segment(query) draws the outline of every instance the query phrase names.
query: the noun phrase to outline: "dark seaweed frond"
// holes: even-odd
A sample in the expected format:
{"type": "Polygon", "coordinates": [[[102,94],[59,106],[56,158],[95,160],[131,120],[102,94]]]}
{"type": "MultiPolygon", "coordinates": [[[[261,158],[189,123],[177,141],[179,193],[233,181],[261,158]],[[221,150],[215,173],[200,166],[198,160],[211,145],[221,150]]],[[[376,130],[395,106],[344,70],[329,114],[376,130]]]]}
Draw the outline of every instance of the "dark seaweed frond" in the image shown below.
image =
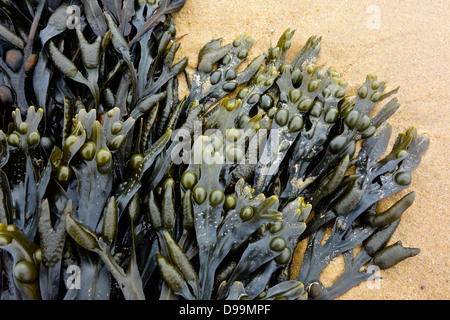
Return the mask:
{"type": "Polygon", "coordinates": [[[292,61],[285,60],[296,31],[287,28],[276,45],[250,61],[246,61],[254,39],[245,34],[225,45],[220,38],[211,40],[201,50],[187,96],[179,98],[179,76],[187,67],[187,59],[175,59],[182,41],[177,38],[173,15],[183,7],[185,0],[96,1],[0,1],[0,205],[1,299],[264,299],[333,299],[363,281],[373,279],[373,268],[385,269],[419,253],[419,249],[403,247],[400,242],[387,246],[405,211],[413,204],[415,193],[410,192],[385,211],[377,214],[378,202],[410,186],[411,177],[430,141],[413,127],[398,136],[389,154],[386,150],[391,136],[391,125],[385,122],[400,106],[396,98],[390,98],[398,89],[386,93],[386,84],[370,74],[355,96],[346,94],[347,83],[336,70],[315,66],[322,38],[312,36],[292,61]],[[346,270],[332,286],[324,287],[318,276],[333,259],[343,254],[346,270]],[[294,253],[300,240],[308,241],[299,274],[291,274],[294,253]],[[381,103],[385,104],[375,116],[371,111],[381,103]]]}

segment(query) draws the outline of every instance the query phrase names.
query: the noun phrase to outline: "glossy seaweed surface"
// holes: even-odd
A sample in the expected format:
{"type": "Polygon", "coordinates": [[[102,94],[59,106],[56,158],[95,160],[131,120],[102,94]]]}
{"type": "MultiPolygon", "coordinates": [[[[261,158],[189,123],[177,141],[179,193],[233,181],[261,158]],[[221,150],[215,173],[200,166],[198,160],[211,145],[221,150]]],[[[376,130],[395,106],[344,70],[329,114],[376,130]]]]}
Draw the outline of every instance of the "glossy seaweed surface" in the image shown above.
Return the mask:
{"type": "Polygon", "coordinates": [[[377,77],[369,74],[355,96],[346,94],[347,84],[337,71],[315,66],[322,38],[312,36],[292,61],[285,61],[295,31],[287,29],[275,45],[249,62],[246,57],[255,40],[244,34],[228,45],[213,39],[201,49],[193,78],[184,71],[188,60],[174,57],[183,39],[177,37],[172,15],[181,9],[186,0],[18,1],[0,0],[0,236],[0,299],[333,299],[362,282],[374,278],[373,267],[384,269],[419,253],[419,249],[402,247],[401,242],[386,246],[403,214],[414,201],[413,190],[384,212],[376,212],[377,202],[411,185],[411,172],[418,166],[430,140],[412,127],[399,135],[390,151],[391,125],[385,121],[400,107],[398,102],[377,77]],[[319,279],[320,272],[338,255],[344,256],[345,270],[334,284],[325,288],[319,279]],[[301,240],[308,241],[299,274],[290,274],[294,251],[301,240]],[[179,81],[186,81],[190,94],[179,98],[179,81]]]}

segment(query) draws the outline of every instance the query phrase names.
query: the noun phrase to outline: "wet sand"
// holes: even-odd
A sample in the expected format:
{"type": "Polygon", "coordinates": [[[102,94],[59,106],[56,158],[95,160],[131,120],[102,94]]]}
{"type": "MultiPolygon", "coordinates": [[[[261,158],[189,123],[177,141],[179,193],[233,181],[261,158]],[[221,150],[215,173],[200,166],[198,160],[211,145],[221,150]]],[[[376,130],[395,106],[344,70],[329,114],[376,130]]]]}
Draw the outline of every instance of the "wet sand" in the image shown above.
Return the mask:
{"type": "MultiPolygon", "coordinates": [[[[447,206],[450,202],[448,183],[450,167],[450,138],[448,131],[450,120],[450,93],[446,89],[450,84],[450,50],[448,35],[450,31],[450,2],[446,1],[344,1],[340,0],[324,1],[274,0],[188,0],[185,6],[175,17],[178,36],[185,35],[177,57],[189,57],[188,73],[192,75],[195,69],[198,52],[206,42],[214,38],[223,38],[223,44],[229,43],[242,34],[250,34],[256,41],[249,54],[250,59],[265,51],[271,44],[275,45],[280,35],[288,28],[296,30],[288,57],[288,61],[298,53],[310,35],[322,36],[322,47],[317,64],[336,69],[349,84],[346,94],[353,94],[364,82],[367,74],[376,74],[379,80],[387,82],[387,91],[401,86],[397,96],[402,107],[389,120],[393,127],[392,139],[411,126],[415,126],[420,134],[427,133],[430,138],[430,146],[419,167],[413,173],[413,181],[411,186],[380,205],[380,209],[386,208],[412,189],[416,192],[415,202],[402,217],[402,221],[390,243],[401,240],[404,246],[421,248],[421,253],[417,256],[406,260],[387,270],[381,271],[382,280],[374,287],[365,282],[344,294],[340,299],[450,299],[449,278],[449,217],[447,206]]],[[[320,280],[328,284],[342,272],[343,261],[338,257],[326,269],[320,280]]],[[[187,90],[181,89],[181,97],[187,90]]]]}

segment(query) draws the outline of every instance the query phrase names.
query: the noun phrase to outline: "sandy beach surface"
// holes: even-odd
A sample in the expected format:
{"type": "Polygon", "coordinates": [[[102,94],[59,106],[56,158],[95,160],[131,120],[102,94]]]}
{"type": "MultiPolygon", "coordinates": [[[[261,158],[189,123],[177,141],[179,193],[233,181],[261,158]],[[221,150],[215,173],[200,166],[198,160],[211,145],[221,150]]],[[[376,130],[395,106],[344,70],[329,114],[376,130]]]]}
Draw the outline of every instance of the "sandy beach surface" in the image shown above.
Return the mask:
{"type": "MultiPolygon", "coordinates": [[[[450,93],[447,89],[450,84],[450,48],[449,44],[450,20],[450,1],[409,1],[389,0],[352,1],[334,0],[329,1],[273,0],[187,0],[185,7],[175,16],[178,36],[186,35],[181,39],[181,46],[177,56],[189,58],[188,73],[192,76],[196,65],[198,52],[206,42],[214,38],[223,38],[223,44],[229,43],[242,34],[250,34],[256,41],[250,52],[250,59],[266,51],[271,44],[275,45],[280,35],[288,28],[296,30],[288,57],[288,61],[298,53],[310,35],[322,36],[322,46],[317,65],[335,68],[349,84],[346,94],[353,94],[364,82],[367,74],[376,74],[379,80],[387,82],[387,91],[401,86],[397,96],[402,107],[388,120],[393,126],[392,140],[411,126],[415,126],[420,134],[427,133],[430,138],[430,146],[419,167],[413,173],[413,181],[410,187],[380,205],[380,209],[386,208],[412,189],[416,192],[415,202],[403,216],[401,224],[392,238],[391,243],[401,240],[404,246],[421,248],[421,253],[417,256],[406,260],[387,270],[381,271],[382,280],[375,285],[363,283],[344,294],[340,299],[449,299],[449,215],[448,208],[449,200],[450,138],[449,134],[450,112],[450,93]]],[[[343,261],[338,256],[320,276],[325,285],[330,284],[342,273],[343,261]]],[[[298,265],[294,265],[293,272],[298,271],[298,265]]]]}

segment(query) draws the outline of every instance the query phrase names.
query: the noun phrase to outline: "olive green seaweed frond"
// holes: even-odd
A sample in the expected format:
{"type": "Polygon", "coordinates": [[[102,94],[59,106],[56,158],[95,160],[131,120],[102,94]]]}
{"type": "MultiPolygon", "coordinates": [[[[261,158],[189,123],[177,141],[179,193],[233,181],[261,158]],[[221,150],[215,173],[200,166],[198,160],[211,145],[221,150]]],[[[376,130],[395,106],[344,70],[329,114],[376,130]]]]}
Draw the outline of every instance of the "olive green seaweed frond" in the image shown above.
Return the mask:
{"type": "Polygon", "coordinates": [[[248,61],[255,39],[244,33],[229,44],[214,38],[200,50],[191,77],[186,70],[188,60],[176,56],[184,40],[177,33],[173,17],[187,0],[133,1],[126,0],[78,1],[0,1],[0,299],[89,300],[284,300],[334,299],[362,282],[373,279],[373,268],[384,270],[420,253],[420,249],[389,243],[405,211],[413,205],[416,193],[412,190],[383,212],[376,210],[379,202],[411,186],[413,173],[430,143],[414,126],[399,134],[389,150],[393,124],[386,122],[401,106],[395,95],[399,88],[388,91],[386,83],[369,74],[354,95],[348,92],[348,84],[338,71],[316,65],[322,39],[312,35],[292,60],[288,60],[296,30],[287,29],[276,44],[248,61]],[[332,285],[325,287],[319,278],[322,271],[339,255],[344,258],[345,270],[332,285]],[[301,240],[307,242],[299,267],[293,257],[301,240]]]}

